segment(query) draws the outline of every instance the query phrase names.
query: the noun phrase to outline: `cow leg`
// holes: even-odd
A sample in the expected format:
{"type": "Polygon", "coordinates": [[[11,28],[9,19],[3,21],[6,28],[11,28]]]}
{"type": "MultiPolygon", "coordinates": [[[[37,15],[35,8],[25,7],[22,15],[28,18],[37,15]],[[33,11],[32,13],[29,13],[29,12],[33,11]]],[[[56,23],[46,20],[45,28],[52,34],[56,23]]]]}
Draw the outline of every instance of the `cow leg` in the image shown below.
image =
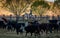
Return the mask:
{"type": "Polygon", "coordinates": [[[16,28],[17,36],[19,34],[19,30],[17,29],[16,28]]]}
{"type": "Polygon", "coordinates": [[[52,28],[48,31],[50,31],[51,34],[52,32],[52,28]]]}
{"type": "Polygon", "coordinates": [[[37,34],[40,35],[40,32],[37,34]]]}
{"type": "Polygon", "coordinates": [[[59,30],[59,27],[58,25],[56,31],[57,29],[57,34],[59,30]]]}
{"type": "Polygon", "coordinates": [[[36,36],[36,32],[34,35],[36,36]]]}
{"type": "Polygon", "coordinates": [[[26,37],[28,32],[26,32],[25,37],[26,37]]]}
{"type": "Polygon", "coordinates": [[[17,32],[17,36],[19,34],[18,30],[17,32]]]}
{"type": "Polygon", "coordinates": [[[46,30],[46,34],[48,34],[48,30],[46,30]]]}
{"type": "Polygon", "coordinates": [[[32,37],[32,32],[31,35],[32,37]]]}
{"type": "Polygon", "coordinates": [[[40,35],[40,31],[38,29],[37,34],[40,35]]]}
{"type": "Polygon", "coordinates": [[[59,30],[58,29],[57,27],[57,34],[59,30]]]}
{"type": "Polygon", "coordinates": [[[11,33],[12,31],[12,26],[11,28],[11,33]]]}
{"type": "Polygon", "coordinates": [[[58,28],[55,29],[58,34],[58,28]]]}

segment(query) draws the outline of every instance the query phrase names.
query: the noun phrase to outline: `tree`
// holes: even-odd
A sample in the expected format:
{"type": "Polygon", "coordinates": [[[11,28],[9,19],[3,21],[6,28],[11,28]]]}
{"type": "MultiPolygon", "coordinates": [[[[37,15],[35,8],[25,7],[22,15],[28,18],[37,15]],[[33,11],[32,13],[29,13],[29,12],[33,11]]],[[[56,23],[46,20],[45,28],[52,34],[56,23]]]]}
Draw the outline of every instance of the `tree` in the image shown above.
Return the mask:
{"type": "Polygon", "coordinates": [[[19,16],[22,10],[24,11],[27,7],[32,2],[32,0],[6,0],[6,2],[5,3],[3,3],[3,8],[7,8],[11,12],[14,13],[16,15],[16,21],[18,21],[19,18],[18,17],[19,16]],[[23,9],[24,9],[24,10],[23,9]]]}
{"type": "Polygon", "coordinates": [[[32,10],[37,12],[37,10],[39,14],[42,15],[45,11],[45,9],[50,9],[50,7],[48,3],[43,0],[42,2],[42,0],[38,1],[40,0],[36,1],[32,4],[31,9],[32,7],[32,10]]]}
{"type": "Polygon", "coordinates": [[[56,0],[55,2],[54,0],[54,7],[58,7],[60,10],[60,0],[56,0]]]}

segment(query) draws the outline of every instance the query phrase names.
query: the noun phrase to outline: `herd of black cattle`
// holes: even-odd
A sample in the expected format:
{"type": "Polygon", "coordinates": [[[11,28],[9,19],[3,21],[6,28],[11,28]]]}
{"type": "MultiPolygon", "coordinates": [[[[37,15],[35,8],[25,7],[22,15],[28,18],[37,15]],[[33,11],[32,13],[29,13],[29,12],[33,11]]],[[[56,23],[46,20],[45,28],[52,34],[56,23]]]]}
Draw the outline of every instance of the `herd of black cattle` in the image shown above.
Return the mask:
{"type": "Polygon", "coordinates": [[[8,21],[4,18],[0,18],[4,20],[5,21],[0,21],[0,28],[7,29],[8,31],[12,30],[10,31],[15,30],[16,30],[17,35],[18,34],[20,33],[18,32],[23,33],[23,29],[21,29],[21,26],[23,26],[26,34],[25,36],[27,36],[27,33],[31,33],[31,37],[34,32],[35,37],[37,35],[41,35],[39,34],[44,32],[47,33],[49,32],[52,33],[52,31],[56,30],[58,32],[60,30],[59,27],[60,29],[60,24],[57,24],[57,20],[49,20],[49,23],[39,23],[38,21],[28,22],[28,24],[29,25],[25,26],[25,23],[18,23],[14,21],[8,21]]]}

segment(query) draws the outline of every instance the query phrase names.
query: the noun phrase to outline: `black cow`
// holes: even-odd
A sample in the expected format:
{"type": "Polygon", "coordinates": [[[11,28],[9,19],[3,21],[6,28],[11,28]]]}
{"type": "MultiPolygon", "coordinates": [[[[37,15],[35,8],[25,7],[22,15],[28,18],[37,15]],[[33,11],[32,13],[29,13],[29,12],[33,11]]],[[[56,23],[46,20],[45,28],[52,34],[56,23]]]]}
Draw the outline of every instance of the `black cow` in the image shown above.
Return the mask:
{"type": "Polygon", "coordinates": [[[53,30],[57,30],[58,33],[59,24],[58,26],[57,21],[58,20],[50,20],[49,19],[50,23],[41,23],[39,27],[40,27],[40,32],[42,30],[47,33],[49,31],[51,34],[53,30]]]}
{"type": "Polygon", "coordinates": [[[42,30],[47,33],[48,33],[48,30],[51,34],[53,30],[57,30],[58,33],[58,31],[59,25],[57,24],[45,23],[44,23],[40,24],[39,28],[40,26],[40,32],[42,30]]]}
{"type": "Polygon", "coordinates": [[[32,33],[37,34],[39,34],[39,23],[38,25],[37,21],[33,21],[35,22],[29,22],[28,26],[25,27],[26,35],[24,36],[27,36],[27,33],[31,33],[31,37],[32,35],[32,33]]]}
{"type": "Polygon", "coordinates": [[[25,27],[25,23],[16,23],[16,31],[18,36],[19,32],[22,33],[23,33],[23,29],[25,29],[21,27],[25,27]]]}
{"type": "Polygon", "coordinates": [[[58,33],[58,31],[59,25],[57,24],[58,20],[49,20],[50,23],[54,29],[55,31],[56,29],[58,33]]]}
{"type": "Polygon", "coordinates": [[[6,23],[5,25],[4,21],[0,21],[0,28],[6,29],[6,23]]]}
{"type": "Polygon", "coordinates": [[[13,27],[15,31],[16,29],[17,34],[20,34],[18,33],[23,31],[20,29],[22,24],[22,26],[26,26],[25,25],[24,23],[17,23],[16,21],[12,21],[5,19],[7,18],[2,18],[7,24],[6,23],[8,31],[12,30],[10,31],[12,31],[13,27]]]}
{"type": "Polygon", "coordinates": [[[11,32],[13,27],[12,26],[12,22],[8,21],[7,24],[7,30],[10,31],[11,29],[11,32]]]}

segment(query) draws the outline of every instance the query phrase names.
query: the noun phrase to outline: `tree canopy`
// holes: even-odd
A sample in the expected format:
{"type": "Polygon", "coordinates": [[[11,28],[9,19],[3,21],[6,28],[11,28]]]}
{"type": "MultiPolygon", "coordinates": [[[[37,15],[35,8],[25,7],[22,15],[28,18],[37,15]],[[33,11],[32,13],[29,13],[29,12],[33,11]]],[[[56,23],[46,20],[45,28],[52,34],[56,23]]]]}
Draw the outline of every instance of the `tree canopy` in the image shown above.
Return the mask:
{"type": "Polygon", "coordinates": [[[32,5],[31,7],[33,11],[38,12],[40,15],[44,13],[45,11],[45,9],[50,9],[50,5],[46,2],[43,0],[44,1],[40,0],[41,1],[37,0],[39,1],[35,1],[32,5]]]}
{"type": "MultiPolygon", "coordinates": [[[[41,10],[45,11],[44,9],[50,9],[51,7],[46,1],[43,0],[6,0],[5,3],[3,4],[3,7],[7,8],[9,11],[15,14],[17,13],[21,13],[21,11],[23,11],[26,10],[26,8],[32,3],[31,8],[33,11],[38,11],[40,13],[41,10]],[[33,1],[34,1],[34,2],[33,1]],[[33,2],[33,3],[32,2],[33,2]]],[[[60,8],[60,0],[58,0],[54,2],[54,6],[53,7],[57,7],[60,8]]],[[[52,9],[53,9],[53,8],[52,9]]]]}
{"type": "Polygon", "coordinates": [[[54,6],[58,7],[60,10],[60,0],[57,0],[54,2],[54,6]]]}
{"type": "Polygon", "coordinates": [[[49,4],[47,2],[43,1],[36,1],[31,5],[34,7],[42,6],[44,8],[50,8],[49,4]]]}
{"type": "Polygon", "coordinates": [[[4,4],[3,3],[3,7],[8,8],[6,9],[10,9],[8,10],[15,14],[18,13],[20,13],[24,8],[28,6],[28,4],[29,4],[34,0],[6,0],[4,4]]]}

